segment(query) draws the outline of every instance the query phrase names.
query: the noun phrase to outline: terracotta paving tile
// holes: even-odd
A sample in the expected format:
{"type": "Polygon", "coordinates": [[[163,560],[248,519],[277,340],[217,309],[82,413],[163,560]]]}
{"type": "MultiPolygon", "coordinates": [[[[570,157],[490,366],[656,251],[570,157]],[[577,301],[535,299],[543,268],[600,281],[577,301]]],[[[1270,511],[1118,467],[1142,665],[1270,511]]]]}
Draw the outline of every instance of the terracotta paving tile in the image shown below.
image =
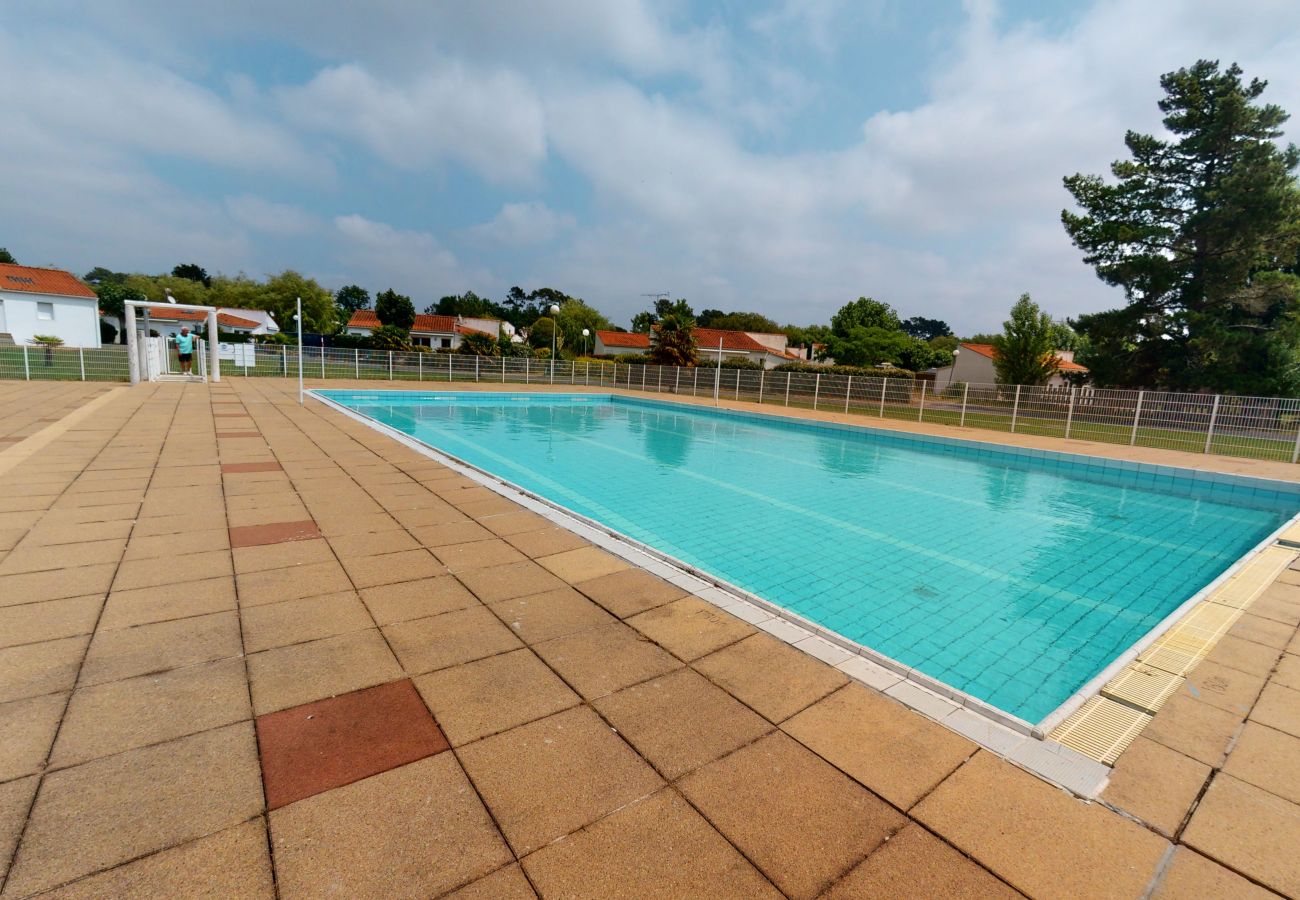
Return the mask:
{"type": "Polygon", "coordinates": [[[523,532],[505,536],[505,540],[528,557],[533,559],[587,546],[589,542],[564,528],[551,527],[544,530],[523,532]]]}
{"type": "Polygon", "coordinates": [[[485,607],[476,605],[436,616],[385,626],[382,630],[406,672],[415,675],[493,655],[521,647],[522,643],[485,607]]]}
{"type": "Polygon", "coordinates": [[[460,746],[490,735],[551,715],[580,703],[580,698],[529,650],[523,649],[478,660],[417,677],[415,684],[453,746],[460,746]]]}
{"type": "Polygon", "coordinates": [[[131,560],[178,556],[209,551],[229,549],[229,534],[222,516],[215,521],[222,527],[216,528],[207,528],[170,535],[132,536],[123,555],[123,560],[131,560]]]}
{"type": "Polygon", "coordinates": [[[322,537],[314,521],[310,520],[295,521],[229,528],[231,548],[242,548],[296,541],[303,541],[322,537]]]}
{"type": "Polygon", "coordinates": [[[627,619],[627,623],[683,660],[694,660],[756,633],[753,627],[697,597],[687,597],[627,619]]]}
{"type": "Polygon", "coordinates": [[[111,592],[107,601],[98,628],[103,631],[237,609],[234,578],[222,577],[174,585],[111,592]]]}
{"type": "Polygon", "coordinates": [[[778,723],[848,683],[849,679],[841,672],[766,634],[756,634],[695,662],[693,667],[771,721],[778,723]]]}
{"type": "Polygon", "coordinates": [[[911,812],[913,816],[1028,896],[1112,897],[1141,895],[1170,844],[1157,835],[1097,804],[1087,804],[985,751],[981,751],[938,787],[911,812]]]}
{"type": "Polygon", "coordinates": [[[571,588],[561,588],[556,590],[540,593],[492,604],[490,608],[524,641],[531,644],[596,626],[610,624],[616,621],[599,606],[571,588]]]}
{"type": "Polygon", "coordinates": [[[251,718],[243,660],[229,659],[78,689],[73,695],[50,760],[51,768],[63,768],[133,748],[166,741],[251,718]]]}
{"type": "Polygon", "coordinates": [[[534,900],[537,896],[517,863],[502,868],[450,894],[444,896],[444,900],[534,900]]]}
{"type": "Polygon", "coordinates": [[[104,602],[102,595],[49,601],[0,608],[0,648],[63,638],[91,632],[104,602]]]}
{"type": "Polygon", "coordinates": [[[110,897],[205,897],[274,898],[275,894],[264,821],[259,818],[154,854],[41,895],[42,900],[99,900],[110,897]]]}
{"type": "Polygon", "coordinates": [[[1143,732],[1143,737],[1155,741],[1212,767],[1219,767],[1231,740],[1240,727],[1244,715],[1223,710],[1185,694],[1179,694],[1170,698],[1143,732]]]}
{"type": "Polygon", "coordinates": [[[441,545],[432,550],[438,559],[453,573],[464,573],[472,570],[505,565],[513,563],[523,563],[527,561],[526,556],[504,541],[496,538],[461,543],[441,545]]]}
{"type": "Polygon", "coordinates": [[[446,574],[446,570],[429,551],[422,548],[376,556],[345,558],[341,562],[357,589],[424,579],[446,574]]]}
{"type": "Polygon", "coordinates": [[[71,689],[77,677],[78,670],[90,638],[86,635],[8,648],[0,650],[0,702],[25,698],[71,689]]]}
{"type": "Polygon", "coordinates": [[[1134,816],[1169,838],[1176,834],[1210,776],[1210,767],[1144,737],[1139,737],[1122,753],[1112,771],[1110,781],[1101,797],[1105,802],[1134,816]]]}
{"type": "Polygon", "coordinates": [[[277,569],[291,568],[311,564],[326,564],[336,562],[333,550],[324,539],[307,539],[274,544],[236,548],[232,553],[236,575],[240,575],[277,569]]]}
{"type": "Polygon", "coordinates": [[[870,689],[852,683],[789,719],[781,726],[784,731],[877,794],[902,809],[910,808],[979,749],[974,743],[870,689]]]}
{"type": "Polygon", "coordinates": [[[713,828],[673,790],[662,790],[620,810],[566,840],[545,847],[523,860],[527,872],[544,896],[621,896],[670,900],[686,897],[734,898],[781,897],[780,893],[713,828]]]}
{"type": "Polygon", "coordinates": [[[107,593],[117,568],[117,563],[111,563],[62,569],[51,571],[0,576],[0,607],[47,600],[62,599],[107,593]]]}
{"type": "Polygon", "coordinates": [[[43,769],[67,702],[68,694],[58,693],[0,703],[0,782],[39,772],[43,769]]]}
{"type": "Polygon", "coordinates": [[[262,810],[262,796],[252,723],[240,723],[160,745],[138,749],[46,775],[6,885],[7,893],[23,896],[246,821],[262,810]]]}
{"type": "Polygon", "coordinates": [[[1270,683],[1263,690],[1256,705],[1250,715],[1251,720],[1300,738],[1300,692],[1276,683],[1270,683]]]}
{"type": "Polygon", "coordinates": [[[259,715],[402,678],[402,670],[377,629],[345,634],[316,641],[277,648],[249,655],[247,661],[255,714],[259,715]]]}
{"type": "Polygon", "coordinates": [[[0,885],[4,881],[15,849],[21,834],[40,779],[36,776],[0,783],[0,885]]]}
{"type": "Polygon", "coordinates": [[[1182,836],[1183,843],[1286,896],[1300,895],[1300,856],[1293,851],[1300,843],[1300,806],[1223,773],[1214,778],[1182,836]]]}
{"type": "Polygon", "coordinates": [[[593,705],[666,779],[673,780],[747,744],[772,730],[770,724],[693,670],[681,669],[651,681],[636,685],[594,701],[593,705]]]}
{"type": "Polygon", "coordinates": [[[250,653],[291,644],[304,642],[374,627],[374,622],[355,592],[340,593],[249,607],[241,612],[245,650],[250,653]]]}
{"type": "Polygon", "coordinates": [[[658,788],[664,782],[587,707],[578,707],[459,748],[460,760],[485,800],[518,856],[537,849],[658,788]]]}
{"type": "Polygon", "coordinates": [[[789,896],[797,898],[813,897],[825,890],[833,880],[863,858],[907,821],[902,816],[789,737],[777,732],[684,777],[677,786],[702,814],[789,896]]]}
{"type": "Polygon", "coordinates": [[[80,674],[79,685],[85,686],[192,665],[197,663],[238,656],[242,653],[238,616],[230,611],[114,630],[99,630],[92,641],[80,674]]]}
{"type": "Polygon", "coordinates": [[[629,563],[603,550],[593,547],[586,547],[538,558],[538,563],[568,583],[575,584],[631,568],[629,563]]]}
{"type": "Polygon", "coordinates": [[[353,584],[336,560],[325,562],[299,565],[299,566],[236,574],[236,581],[240,606],[244,607],[345,591],[353,589],[353,584]]]}
{"type": "Polygon", "coordinates": [[[233,574],[233,565],[230,550],[214,550],[181,556],[134,560],[122,562],[113,583],[113,590],[126,590],[167,585],[179,585],[184,583],[233,574]]]}
{"type": "Polygon", "coordinates": [[[1022,895],[973,862],[915,824],[909,824],[838,882],[823,897],[827,900],[845,900],[868,897],[903,897],[983,900],[987,898],[1018,898],[1022,895]]]}
{"type": "Polygon", "coordinates": [[[232,505],[226,506],[226,518],[228,526],[238,528],[260,525],[276,524],[284,522],[305,520],[311,517],[305,506],[296,502],[266,506],[238,508],[232,505]]]}
{"type": "Polygon", "coordinates": [[[270,820],[277,884],[282,897],[318,896],[331,892],[343,897],[430,897],[475,880],[511,861],[512,856],[452,754],[446,752],[315,796],[271,812],[270,820]]]}
{"type": "Polygon", "coordinates": [[[492,603],[566,587],[564,582],[532,561],[517,563],[464,571],[458,574],[459,579],[483,602],[492,603]]]}
{"type": "Polygon", "coordinates": [[[1300,805],[1300,738],[1248,721],[1225,764],[1223,771],[1232,776],[1300,805]]]}
{"type": "Polygon", "coordinates": [[[444,751],[450,747],[410,680],[401,680],[260,716],[256,721],[268,809],[274,809],[444,751]]]}
{"type": "Polygon", "coordinates": [[[575,587],[619,618],[626,618],[653,608],[661,606],[686,596],[686,591],[641,569],[628,569],[579,583],[575,587]]]}
{"type": "Polygon", "coordinates": [[[1281,649],[1250,641],[1228,634],[1221,638],[1207,657],[1207,661],[1217,663],[1262,677],[1268,675],[1281,653],[1281,649]]]}
{"type": "Polygon", "coordinates": [[[631,685],[665,674],[681,665],[675,658],[622,623],[591,628],[534,645],[534,650],[571,685],[588,700],[596,699],[631,685]]]}
{"type": "Polygon", "coordinates": [[[1204,898],[1215,897],[1237,900],[1269,900],[1277,895],[1250,882],[1233,872],[1180,845],[1175,851],[1171,861],[1151,896],[1153,900],[1181,900],[1198,897],[1204,898]]]}

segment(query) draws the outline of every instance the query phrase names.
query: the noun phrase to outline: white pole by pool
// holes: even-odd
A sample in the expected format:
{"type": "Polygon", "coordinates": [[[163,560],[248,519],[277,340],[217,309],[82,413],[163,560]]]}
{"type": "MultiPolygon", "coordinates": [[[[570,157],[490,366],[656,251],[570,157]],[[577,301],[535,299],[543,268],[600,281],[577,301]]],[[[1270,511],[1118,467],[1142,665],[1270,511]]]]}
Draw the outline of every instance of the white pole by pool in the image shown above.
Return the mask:
{"type": "Polygon", "coordinates": [[[298,353],[298,372],[299,402],[303,405],[304,399],[303,362],[303,354],[304,352],[303,343],[301,299],[299,296],[296,301],[296,310],[295,319],[297,323],[298,353]]]}
{"type": "Polygon", "coordinates": [[[718,348],[717,367],[715,374],[715,406],[719,406],[720,379],[723,345],[723,340],[720,336],[718,348]]]}

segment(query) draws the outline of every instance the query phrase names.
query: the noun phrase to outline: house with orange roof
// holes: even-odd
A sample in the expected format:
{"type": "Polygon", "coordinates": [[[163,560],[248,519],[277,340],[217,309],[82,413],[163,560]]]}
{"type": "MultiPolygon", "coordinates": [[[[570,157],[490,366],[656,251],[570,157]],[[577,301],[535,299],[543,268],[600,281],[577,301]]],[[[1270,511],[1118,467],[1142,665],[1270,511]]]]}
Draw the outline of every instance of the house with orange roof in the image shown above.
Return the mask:
{"type": "MultiPolygon", "coordinates": [[[[167,305],[148,306],[150,330],[164,337],[175,337],[185,326],[194,331],[207,327],[207,313],[199,310],[183,310],[167,305]]],[[[252,316],[242,315],[243,310],[229,311],[224,308],[218,308],[217,319],[219,331],[238,334],[257,335],[268,333],[266,323],[252,316]]],[[[137,325],[142,328],[143,311],[138,311],[137,325]]]]}
{"type": "Polygon", "coordinates": [[[68,271],[0,263],[0,342],[29,343],[37,335],[57,336],[68,346],[97,348],[101,346],[97,294],[68,271]]]}
{"type": "MultiPolygon", "coordinates": [[[[992,384],[997,381],[994,363],[996,351],[992,344],[962,342],[954,352],[954,365],[935,370],[935,388],[941,388],[953,383],[992,384]]],[[[1074,361],[1074,352],[1069,350],[1056,350],[1058,370],[1047,383],[1049,387],[1068,387],[1072,379],[1086,378],[1088,369],[1074,361]]]]}
{"type": "MultiPolygon", "coordinates": [[[[410,332],[411,344],[437,349],[455,349],[459,347],[463,336],[476,333],[485,334],[495,339],[499,336],[503,323],[499,320],[489,318],[417,314],[410,332]]],[[[367,336],[382,325],[374,309],[362,309],[353,313],[346,327],[347,334],[367,336]]]]}
{"type": "MultiPolygon", "coordinates": [[[[802,356],[787,349],[786,335],[736,331],[695,327],[693,331],[697,346],[697,356],[701,364],[712,365],[719,355],[724,359],[745,358],[769,368],[783,363],[804,361],[802,356]]],[[[596,330],[594,352],[598,355],[618,356],[648,354],[651,348],[650,335],[645,333],[596,330]]]]}

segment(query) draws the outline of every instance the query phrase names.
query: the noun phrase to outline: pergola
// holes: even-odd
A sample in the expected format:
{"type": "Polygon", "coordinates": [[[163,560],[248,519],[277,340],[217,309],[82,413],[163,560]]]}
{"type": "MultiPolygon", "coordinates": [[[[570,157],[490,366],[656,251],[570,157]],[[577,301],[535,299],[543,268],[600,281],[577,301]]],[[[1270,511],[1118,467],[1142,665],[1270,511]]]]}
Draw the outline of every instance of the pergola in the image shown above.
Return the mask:
{"type": "MultiPolygon", "coordinates": [[[[141,370],[139,350],[136,340],[136,307],[150,307],[163,305],[150,301],[126,300],[125,305],[125,327],[127,334],[128,357],[130,374],[130,382],[133,386],[141,381],[141,370]]],[[[167,308],[172,309],[207,312],[207,325],[209,361],[208,370],[212,382],[220,382],[220,370],[218,341],[217,308],[212,306],[168,303],[167,308]]]]}

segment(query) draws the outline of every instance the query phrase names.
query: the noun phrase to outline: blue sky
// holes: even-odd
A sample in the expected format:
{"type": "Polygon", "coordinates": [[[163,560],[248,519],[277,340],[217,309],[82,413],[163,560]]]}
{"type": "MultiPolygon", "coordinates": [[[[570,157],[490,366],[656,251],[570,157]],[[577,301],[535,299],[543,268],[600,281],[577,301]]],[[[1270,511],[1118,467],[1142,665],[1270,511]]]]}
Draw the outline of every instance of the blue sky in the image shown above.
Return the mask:
{"type": "Polygon", "coordinates": [[[865,294],[890,302],[904,315],[939,316],[964,333],[995,329],[1016,297],[1026,291],[1057,317],[1106,308],[1123,300],[1085,267],[1059,225],[1065,174],[1102,171],[1121,154],[1124,129],[1157,130],[1158,75],[1203,57],[1234,61],[1271,84],[1265,97],[1300,115],[1300,5],[1290,0],[1100,0],[1096,3],[862,0],[691,3],[686,0],[561,0],[545,4],[232,0],[200,6],[161,0],[7,0],[0,8],[0,82],[9,86],[0,134],[0,244],[29,264],[159,271],[193,260],[214,272],[262,274],[294,267],[334,288],[350,282],[409,293],[420,308],[442,295],[470,290],[498,298],[511,286],[551,286],[584,298],[623,325],[647,302],[641,294],[668,291],[700,308],[756,309],[784,323],[824,322],[844,302],[865,294]]]}

